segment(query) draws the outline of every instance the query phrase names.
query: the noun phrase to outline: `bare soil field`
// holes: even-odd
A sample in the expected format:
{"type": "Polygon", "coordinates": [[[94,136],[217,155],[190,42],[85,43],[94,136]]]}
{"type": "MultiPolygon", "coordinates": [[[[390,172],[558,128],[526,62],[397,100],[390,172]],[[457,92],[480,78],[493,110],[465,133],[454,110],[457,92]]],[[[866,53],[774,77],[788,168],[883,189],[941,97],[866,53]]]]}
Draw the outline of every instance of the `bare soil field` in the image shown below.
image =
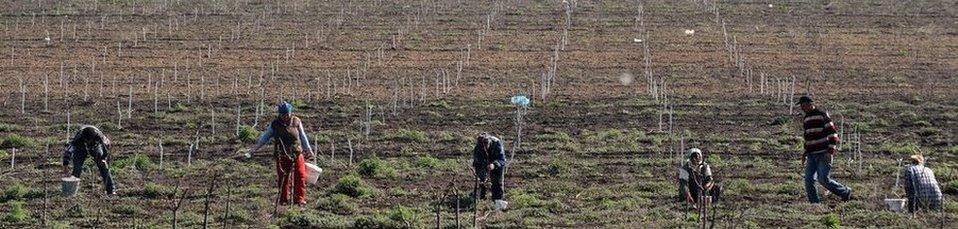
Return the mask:
{"type": "Polygon", "coordinates": [[[326,1],[32,0],[0,2],[0,188],[0,228],[201,228],[419,228],[438,227],[537,228],[543,227],[682,228],[706,226],[724,228],[820,228],[829,226],[899,228],[955,228],[958,221],[958,1],[717,1],[709,0],[651,1],[519,0],[326,1]],[[307,185],[307,206],[276,207],[276,174],[271,152],[263,151],[248,160],[237,159],[274,117],[276,102],[292,101],[319,155],[312,161],[326,170],[316,185],[307,185]],[[810,95],[836,120],[843,142],[834,162],[833,177],[854,189],[855,199],[845,202],[830,194],[823,195],[825,209],[815,210],[806,200],[803,183],[801,110],[793,104],[800,95],[810,95]],[[61,154],[80,124],[98,125],[113,141],[110,165],[118,187],[118,196],[105,196],[93,162],[86,165],[77,197],[60,197],[61,154]],[[881,200],[905,193],[895,186],[898,162],[918,148],[925,154],[945,194],[943,212],[912,214],[887,211],[881,200]],[[508,211],[493,211],[488,202],[473,203],[471,157],[476,133],[488,132],[502,137],[512,158],[505,177],[508,211]],[[706,220],[677,200],[676,170],[683,150],[701,147],[726,195],[706,220]],[[515,121],[517,109],[508,99],[517,94],[533,99],[520,124],[515,121]],[[515,148],[517,124],[522,126],[521,147],[515,148]]]}

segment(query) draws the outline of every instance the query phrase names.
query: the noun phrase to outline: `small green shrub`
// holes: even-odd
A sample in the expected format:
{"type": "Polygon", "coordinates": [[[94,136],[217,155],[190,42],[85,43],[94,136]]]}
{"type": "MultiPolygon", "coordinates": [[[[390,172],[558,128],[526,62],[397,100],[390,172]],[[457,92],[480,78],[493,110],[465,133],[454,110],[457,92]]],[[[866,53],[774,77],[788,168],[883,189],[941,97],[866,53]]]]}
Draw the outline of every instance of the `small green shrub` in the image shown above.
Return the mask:
{"type": "Polygon", "coordinates": [[[409,228],[407,227],[403,227],[397,224],[387,216],[382,214],[373,214],[357,218],[353,223],[352,228],[409,228]]]}
{"type": "Polygon", "coordinates": [[[902,155],[909,155],[915,152],[919,147],[913,143],[898,143],[884,142],[879,147],[879,151],[889,152],[890,153],[902,155]]]}
{"type": "Polygon", "coordinates": [[[532,138],[537,142],[556,142],[560,143],[565,142],[570,142],[574,139],[568,134],[563,132],[548,132],[542,134],[536,135],[532,138]]]}
{"type": "Polygon", "coordinates": [[[0,123],[0,132],[12,132],[21,130],[21,128],[19,126],[11,124],[0,123]]]}
{"type": "Polygon", "coordinates": [[[355,174],[349,174],[340,178],[337,183],[332,193],[337,193],[346,195],[351,197],[358,198],[363,198],[372,196],[376,193],[376,189],[367,185],[361,178],[361,177],[355,174]]]}
{"type": "Polygon", "coordinates": [[[442,163],[441,160],[430,155],[425,155],[427,156],[421,156],[416,159],[416,163],[417,167],[423,168],[432,169],[440,167],[442,163]]]}
{"type": "Polygon", "coordinates": [[[172,194],[172,190],[168,187],[155,183],[149,182],[145,184],[141,194],[141,196],[148,198],[157,198],[167,196],[172,194]]]}
{"type": "Polygon", "coordinates": [[[429,141],[429,139],[425,132],[420,131],[403,129],[400,129],[386,135],[385,138],[386,140],[402,142],[413,142],[424,143],[429,141]]]}
{"type": "Polygon", "coordinates": [[[286,228],[308,228],[312,226],[314,222],[318,220],[311,215],[302,210],[297,208],[293,208],[285,212],[280,216],[279,221],[279,226],[286,228]]]}
{"type": "Polygon", "coordinates": [[[691,222],[699,222],[700,218],[699,214],[697,213],[692,212],[688,212],[687,214],[686,212],[686,221],[691,222]]]}
{"type": "Polygon", "coordinates": [[[318,208],[324,210],[334,213],[343,215],[347,215],[352,214],[357,212],[359,208],[358,204],[350,197],[346,195],[337,193],[331,195],[327,198],[323,198],[319,200],[318,208]]]}
{"type": "Polygon", "coordinates": [[[246,125],[242,125],[239,127],[239,131],[238,140],[249,143],[252,142],[256,141],[257,139],[260,134],[260,132],[253,127],[251,126],[246,125]]]}
{"type": "Polygon", "coordinates": [[[440,100],[432,102],[431,102],[427,105],[430,107],[434,107],[438,108],[447,109],[451,107],[447,101],[445,100],[440,99],[440,100]]]}
{"type": "Polygon", "coordinates": [[[398,205],[392,209],[389,214],[389,218],[395,222],[408,227],[419,228],[417,216],[413,210],[413,209],[406,207],[402,205],[398,205]]]}
{"type": "Polygon", "coordinates": [[[22,207],[23,203],[18,201],[14,202],[9,202],[10,210],[3,218],[4,221],[7,222],[17,223],[26,221],[29,217],[28,212],[22,207]]]}
{"type": "Polygon", "coordinates": [[[5,187],[4,192],[3,201],[10,201],[12,200],[17,201],[21,200],[30,199],[43,196],[41,195],[43,194],[26,186],[19,182],[15,182],[5,187]]]}
{"type": "Polygon", "coordinates": [[[155,167],[148,155],[136,153],[129,157],[116,161],[112,164],[114,168],[119,169],[124,169],[128,167],[133,166],[136,170],[143,171],[147,171],[155,167]]]}
{"type": "Polygon", "coordinates": [[[958,180],[954,180],[945,184],[943,188],[943,191],[948,194],[954,195],[958,195],[958,180]]]}
{"type": "Polygon", "coordinates": [[[774,126],[784,125],[790,123],[791,119],[790,117],[782,116],[777,116],[768,124],[774,126]]]}
{"type": "Polygon", "coordinates": [[[306,102],[301,99],[294,99],[288,102],[296,109],[304,109],[309,108],[309,106],[306,102]]]}
{"type": "Polygon", "coordinates": [[[833,213],[831,213],[824,216],[820,219],[821,224],[827,228],[832,228],[834,229],[841,228],[841,224],[840,219],[838,216],[833,213]]]}
{"type": "Polygon", "coordinates": [[[366,159],[360,162],[358,169],[359,174],[368,177],[384,178],[396,176],[396,169],[391,166],[388,162],[378,158],[377,156],[372,158],[366,159]]]}
{"type": "Polygon", "coordinates": [[[178,113],[188,111],[189,109],[185,104],[177,102],[177,103],[173,105],[172,110],[169,112],[174,113],[178,113]]]}
{"type": "Polygon", "coordinates": [[[9,134],[4,138],[0,144],[4,148],[27,148],[32,147],[36,145],[36,141],[34,139],[16,134],[9,134]]]}
{"type": "Polygon", "coordinates": [[[554,157],[549,163],[546,169],[546,173],[552,176],[557,176],[567,174],[572,171],[572,167],[571,163],[568,159],[561,157],[554,157]]]}
{"type": "Polygon", "coordinates": [[[117,204],[119,205],[114,205],[111,210],[113,213],[121,215],[133,215],[137,214],[142,211],[139,207],[133,205],[123,204],[117,204]]]}

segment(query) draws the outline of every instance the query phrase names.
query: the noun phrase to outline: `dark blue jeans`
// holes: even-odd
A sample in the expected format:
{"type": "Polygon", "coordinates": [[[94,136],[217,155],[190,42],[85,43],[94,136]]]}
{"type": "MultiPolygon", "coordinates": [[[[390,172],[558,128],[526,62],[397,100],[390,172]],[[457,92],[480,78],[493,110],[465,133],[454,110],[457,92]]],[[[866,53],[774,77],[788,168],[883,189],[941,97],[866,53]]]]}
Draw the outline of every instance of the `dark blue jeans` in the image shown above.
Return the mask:
{"type": "Polygon", "coordinates": [[[478,199],[485,199],[486,191],[486,186],[491,174],[491,181],[492,185],[491,189],[492,193],[492,200],[502,200],[504,196],[504,187],[503,183],[504,177],[504,167],[497,167],[490,172],[485,168],[476,168],[476,175],[479,179],[479,183],[477,189],[478,199]]]}
{"type": "Polygon", "coordinates": [[[830,172],[832,164],[832,156],[827,153],[820,153],[816,154],[812,154],[807,156],[804,179],[804,183],[809,202],[814,203],[820,203],[820,199],[815,186],[815,181],[816,181],[832,193],[841,197],[844,197],[850,194],[851,189],[844,185],[836,181],[830,177],[830,172]]]}
{"type": "MultiPolygon", "coordinates": [[[[104,183],[105,187],[107,193],[113,193],[115,190],[115,185],[112,176],[110,172],[105,158],[100,158],[99,154],[100,155],[104,155],[103,150],[99,147],[94,151],[92,156],[99,171],[99,175],[100,175],[104,183]]],[[[73,166],[72,175],[79,178],[82,172],[85,160],[88,156],[87,150],[81,150],[76,151],[73,155],[72,162],[73,166]]]]}

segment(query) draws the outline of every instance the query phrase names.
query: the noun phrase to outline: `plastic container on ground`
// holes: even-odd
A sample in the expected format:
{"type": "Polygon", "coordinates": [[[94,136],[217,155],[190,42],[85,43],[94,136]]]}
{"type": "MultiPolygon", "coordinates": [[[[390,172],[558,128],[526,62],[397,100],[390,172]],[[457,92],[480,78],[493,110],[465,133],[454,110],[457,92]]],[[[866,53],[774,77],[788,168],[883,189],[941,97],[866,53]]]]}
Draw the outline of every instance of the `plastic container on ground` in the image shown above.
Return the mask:
{"type": "Polygon", "coordinates": [[[63,196],[74,196],[78,192],[80,179],[76,177],[72,176],[68,177],[66,177],[61,179],[61,192],[63,196]]]}
{"type": "Polygon", "coordinates": [[[311,163],[306,163],[307,176],[306,176],[308,184],[316,184],[318,180],[319,177],[323,171],[320,167],[311,163]]]}
{"type": "Polygon", "coordinates": [[[904,209],[907,200],[905,199],[884,199],[884,202],[889,211],[896,212],[902,212],[904,209]]]}

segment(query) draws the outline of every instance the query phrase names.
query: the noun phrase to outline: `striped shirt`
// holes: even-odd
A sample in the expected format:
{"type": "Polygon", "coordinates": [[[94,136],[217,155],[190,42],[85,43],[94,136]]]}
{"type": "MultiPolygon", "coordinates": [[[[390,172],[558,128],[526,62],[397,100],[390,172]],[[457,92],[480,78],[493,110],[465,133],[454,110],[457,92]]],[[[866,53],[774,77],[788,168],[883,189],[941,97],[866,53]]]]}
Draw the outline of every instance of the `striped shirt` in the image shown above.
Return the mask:
{"type": "Polygon", "coordinates": [[[803,119],[804,139],[804,150],[807,155],[827,152],[836,149],[836,146],[840,140],[837,134],[837,129],[827,113],[817,108],[807,112],[803,119]]]}
{"type": "Polygon", "coordinates": [[[913,212],[919,209],[940,210],[942,201],[942,193],[932,170],[922,165],[907,166],[904,171],[905,185],[908,201],[908,209],[913,212]]]}

